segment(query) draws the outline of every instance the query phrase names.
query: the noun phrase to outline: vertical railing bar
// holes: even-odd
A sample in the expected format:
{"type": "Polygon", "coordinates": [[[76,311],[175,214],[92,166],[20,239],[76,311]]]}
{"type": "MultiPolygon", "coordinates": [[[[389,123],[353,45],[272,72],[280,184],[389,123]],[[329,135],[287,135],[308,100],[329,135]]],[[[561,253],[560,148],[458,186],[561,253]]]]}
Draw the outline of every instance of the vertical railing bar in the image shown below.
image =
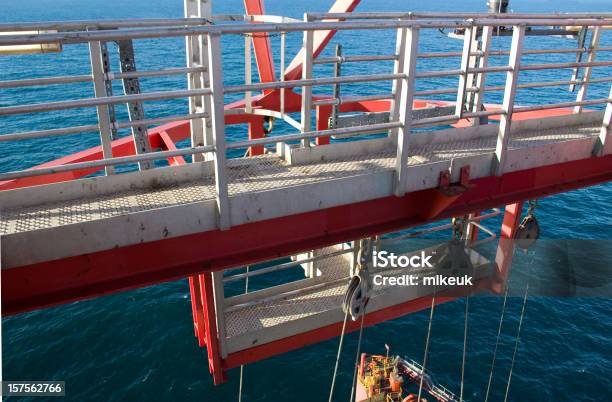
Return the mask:
{"type": "Polygon", "coordinates": [[[211,109],[210,113],[212,126],[212,136],[215,149],[214,154],[214,159],[215,179],[217,199],[218,224],[220,229],[227,229],[230,225],[228,184],[227,171],[224,113],[224,104],[223,77],[221,51],[221,34],[208,34],[208,69],[210,74],[211,102],[211,109]]]}
{"type": "MultiPolygon", "coordinates": [[[[404,59],[406,47],[406,38],[407,30],[402,28],[397,28],[396,45],[396,49],[395,53],[397,56],[394,62],[394,74],[398,74],[404,71],[404,59]]],[[[403,80],[392,80],[392,91],[393,97],[390,104],[390,116],[389,121],[391,122],[399,120],[401,91],[402,90],[403,80]]],[[[398,128],[389,130],[389,137],[393,139],[397,139],[398,128]]]]}
{"type": "Polygon", "coordinates": [[[464,40],[463,51],[461,61],[461,73],[459,77],[455,115],[459,120],[462,116],[465,103],[465,98],[467,86],[470,55],[473,39],[473,35],[476,28],[473,26],[465,28],[464,35],[464,40]]]}
{"type": "MultiPolygon", "coordinates": [[[[244,38],[245,54],[245,84],[249,86],[252,82],[252,64],[251,47],[252,35],[245,34],[244,38]]],[[[245,113],[252,113],[252,91],[245,91],[245,113]]]]}
{"type": "MultiPolygon", "coordinates": [[[[580,30],[577,37],[577,47],[580,49],[584,49],[585,39],[586,41],[586,36],[588,32],[588,26],[583,26],[580,30]]],[[[578,80],[578,78],[580,67],[574,67],[572,73],[570,81],[574,81],[578,80]]],[[[583,55],[584,51],[580,51],[576,53],[575,58],[576,63],[581,62],[583,55]]],[[[572,83],[569,87],[569,92],[574,92],[576,85],[572,83]]]]}
{"type": "MultiPolygon", "coordinates": [[[[285,56],[286,36],[286,32],[281,32],[280,37],[280,81],[283,82],[285,81],[285,56]]],[[[285,89],[284,87],[280,89],[280,108],[281,118],[284,118],[285,112],[285,89]]]]}
{"type": "MultiPolygon", "coordinates": [[[[102,63],[101,41],[90,41],[89,47],[92,75],[94,86],[94,91],[95,97],[103,97],[107,96],[102,63]]],[[[103,155],[104,159],[112,158],[112,146],[111,144],[112,134],[109,110],[107,105],[100,105],[96,107],[97,111],[98,124],[103,155]]],[[[106,175],[110,175],[114,173],[114,166],[106,166],[105,171],[106,175]]]]}
{"type": "MultiPolygon", "coordinates": [[[[199,51],[198,46],[197,37],[193,36],[185,36],[186,56],[186,64],[188,68],[192,68],[196,63],[196,59],[199,60],[198,55],[199,51]]],[[[190,120],[191,140],[191,146],[204,145],[204,123],[203,119],[190,120]]],[[[198,14],[197,6],[197,2],[190,0],[184,0],[184,14],[186,18],[192,18],[192,16],[198,14]]],[[[187,73],[187,79],[188,89],[194,89],[202,87],[197,83],[201,83],[198,73],[187,73]]],[[[197,101],[196,97],[189,97],[188,101],[189,107],[189,113],[196,113],[197,107],[197,101]]],[[[192,156],[194,162],[203,160],[202,156],[197,154],[192,156]]]]}
{"type": "MultiPolygon", "coordinates": [[[[302,68],[302,79],[312,79],[313,57],[313,51],[314,31],[308,31],[304,31],[303,40],[303,44],[304,60],[302,68]]],[[[302,132],[307,132],[311,131],[312,118],[311,114],[312,108],[312,86],[302,86],[301,122],[302,126],[302,132]]],[[[301,142],[302,147],[310,147],[310,139],[303,139],[301,142]]],[[[309,18],[308,15],[304,13],[304,20],[308,22],[309,18]]]]}
{"type": "Polygon", "coordinates": [[[223,271],[212,272],[214,301],[215,306],[217,330],[218,331],[219,347],[219,351],[222,359],[226,359],[228,355],[227,344],[227,338],[225,320],[225,310],[224,306],[225,302],[223,275],[223,271]]]}
{"type": "MultiPolygon", "coordinates": [[[[588,52],[587,62],[590,63],[594,62],[596,58],[596,49],[599,43],[601,32],[601,26],[596,26],[593,30],[589,47],[588,52]]],[[[576,99],[577,102],[580,102],[586,99],[587,90],[588,88],[592,70],[592,66],[586,66],[583,73],[582,83],[579,89],[576,99]]],[[[574,109],[574,113],[580,113],[584,106],[576,106],[574,109]]]]}
{"type": "MultiPolygon", "coordinates": [[[[599,136],[596,142],[593,153],[596,156],[602,156],[612,154],[612,102],[608,102],[605,109],[604,116],[601,129],[600,130],[599,136]]],[[[607,98],[612,99],[612,86],[611,84],[609,97],[607,98]]]]}
{"type": "Polygon", "coordinates": [[[492,168],[494,175],[499,176],[503,174],[506,155],[510,134],[512,116],[520,66],[525,30],[525,25],[514,26],[513,30],[509,62],[510,69],[507,73],[502,110],[503,112],[500,119],[495,155],[492,168]]]}
{"type": "MultiPolygon", "coordinates": [[[[341,90],[340,83],[334,83],[332,90],[332,97],[335,101],[332,106],[332,110],[330,120],[330,128],[336,128],[336,120],[339,113],[340,106],[340,102],[341,90]]],[[[342,58],[342,44],[337,44],[335,48],[336,63],[334,65],[334,78],[338,78],[341,74],[342,58]]]]}
{"type": "MultiPolygon", "coordinates": [[[[185,37],[186,50],[187,67],[203,67],[208,68],[208,55],[206,39],[206,35],[190,35],[185,37]]],[[[209,118],[194,119],[190,121],[191,137],[191,146],[194,147],[213,144],[210,116],[209,118]]],[[[211,1],[205,0],[184,0],[184,12],[186,18],[205,18],[210,19],[212,15],[211,1]]],[[[210,83],[208,77],[209,71],[187,73],[188,89],[193,89],[208,88],[210,83]]],[[[188,101],[190,114],[208,112],[210,109],[210,96],[203,96],[201,97],[190,97],[188,101]]],[[[192,158],[194,162],[202,161],[211,156],[200,154],[194,154],[192,158]]]]}
{"type": "Polygon", "coordinates": [[[477,68],[481,58],[479,46],[479,39],[478,37],[479,29],[483,29],[478,27],[474,27],[471,37],[471,42],[469,59],[468,63],[466,77],[467,75],[465,94],[465,111],[469,111],[473,110],[474,102],[474,92],[467,89],[474,87],[476,83],[476,78],[478,73],[471,72],[472,70],[477,68]]]}
{"type": "Polygon", "coordinates": [[[401,86],[401,93],[399,105],[399,120],[401,125],[398,131],[397,140],[397,148],[395,168],[394,193],[397,196],[403,196],[406,191],[408,164],[408,156],[410,144],[411,129],[416,68],[419,34],[418,28],[406,28],[405,41],[405,47],[402,54],[403,58],[403,71],[405,77],[401,86]]]}
{"type": "MultiPolygon", "coordinates": [[[[212,116],[212,96],[203,96],[203,108],[202,112],[206,113],[210,116],[203,119],[204,145],[214,145],[212,116]]],[[[209,52],[208,51],[208,35],[199,35],[199,41],[202,52],[202,66],[205,66],[207,70],[201,74],[202,84],[203,88],[211,88],[209,52]]],[[[210,19],[212,16],[211,1],[205,0],[206,10],[202,12],[204,17],[210,19]]],[[[209,154],[204,154],[203,159],[208,160],[207,158],[213,158],[212,154],[208,153],[209,154]]]]}
{"type": "MultiPolygon", "coordinates": [[[[493,26],[484,26],[483,29],[481,39],[481,52],[479,68],[488,68],[488,61],[492,36],[493,26]]],[[[473,94],[474,100],[472,112],[477,112],[481,110],[485,91],[486,73],[482,72],[477,75],[476,84],[477,92],[473,94]]],[[[483,117],[477,117],[473,119],[473,125],[478,125],[483,123],[483,117]]]]}

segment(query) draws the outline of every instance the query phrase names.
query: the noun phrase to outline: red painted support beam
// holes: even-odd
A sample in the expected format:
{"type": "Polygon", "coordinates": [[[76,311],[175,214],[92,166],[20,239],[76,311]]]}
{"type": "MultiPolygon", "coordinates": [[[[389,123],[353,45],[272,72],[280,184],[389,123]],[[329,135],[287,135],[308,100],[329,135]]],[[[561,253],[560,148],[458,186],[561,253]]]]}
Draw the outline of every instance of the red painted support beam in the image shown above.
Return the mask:
{"type": "MultiPolygon", "coordinates": [[[[316,58],[320,54],[335,35],[336,31],[332,30],[328,30],[326,31],[315,31],[313,46],[313,58],[316,58]]],[[[296,80],[301,78],[303,61],[305,55],[302,49],[289,65],[285,72],[285,80],[296,80]]],[[[329,10],[330,13],[339,13],[352,12],[362,0],[336,0],[336,1],[329,10]]],[[[333,22],[338,20],[329,20],[333,22]]]]}
{"type": "MultiPolygon", "coordinates": [[[[2,280],[12,285],[3,290],[3,314],[11,314],[189,276],[194,273],[231,268],[355,239],[405,228],[429,222],[423,216],[437,190],[424,190],[401,197],[393,196],[237,226],[223,231],[217,230],[129,246],[27,266],[2,270],[2,280]]],[[[432,220],[458,216],[520,201],[572,190],[612,180],[612,154],[604,157],[588,159],[479,179],[472,181],[474,187],[466,192],[432,220]]]]}
{"type": "Polygon", "coordinates": [[[221,361],[219,347],[218,333],[216,324],[212,274],[208,272],[198,276],[200,285],[201,297],[204,303],[204,316],[206,336],[207,353],[210,371],[213,375],[214,384],[217,385],[225,382],[225,374],[221,365],[221,361]]]}
{"type": "MultiPolygon", "coordinates": [[[[479,228],[473,225],[472,224],[471,235],[469,240],[471,244],[472,243],[478,240],[479,236],[479,228]]],[[[480,214],[479,212],[475,212],[471,215],[475,218],[479,216],[480,214]]]]}
{"type": "MultiPolygon", "coordinates": [[[[327,105],[323,106],[316,106],[316,130],[319,131],[329,129],[329,119],[331,115],[332,110],[332,106],[327,105]]],[[[316,145],[325,145],[330,143],[330,137],[326,136],[327,137],[316,137],[316,145]]]]}
{"type": "Polygon", "coordinates": [[[206,345],[206,326],[205,311],[207,307],[204,304],[205,301],[202,297],[202,291],[200,287],[200,282],[199,275],[191,275],[188,279],[190,290],[191,301],[195,335],[198,340],[199,347],[202,347],[206,345]]]}
{"type": "MultiPolygon", "coordinates": [[[[166,131],[160,131],[159,134],[162,144],[163,144],[162,149],[165,150],[176,150],[177,148],[174,142],[170,136],[166,131]]],[[[171,166],[184,165],[186,162],[183,156],[177,156],[175,157],[168,158],[168,161],[171,166]]]]}
{"type": "Polygon", "coordinates": [[[491,290],[500,295],[504,290],[512,263],[515,247],[514,240],[516,233],[521,221],[521,214],[523,206],[523,200],[506,206],[503,219],[500,235],[500,240],[497,247],[495,260],[497,267],[495,278],[491,286],[491,290]]]}
{"type": "MultiPolygon", "coordinates": [[[[248,124],[248,136],[249,140],[264,138],[266,134],[264,130],[264,116],[255,116],[248,124]]],[[[264,145],[259,145],[248,148],[248,156],[263,155],[264,153],[264,145]]]]}
{"type": "MultiPolygon", "coordinates": [[[[271,82],[276,81],[273,57],[269,38],[267,33],[254,33],[252,39],[256,61],[261,83],[262,82],[271,82]]],[[[247,15],[265,15],[263,0],[244,0],[245,10],[247,15]]]]}

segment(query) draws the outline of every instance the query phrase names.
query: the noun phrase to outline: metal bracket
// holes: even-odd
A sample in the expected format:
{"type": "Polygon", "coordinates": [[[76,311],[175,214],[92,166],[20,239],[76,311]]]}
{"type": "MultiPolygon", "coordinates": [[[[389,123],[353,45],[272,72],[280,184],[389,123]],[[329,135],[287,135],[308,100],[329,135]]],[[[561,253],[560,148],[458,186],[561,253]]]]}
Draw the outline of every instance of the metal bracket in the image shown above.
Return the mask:
{"type": "Polygon", "coordinates": [[[467,188],[473,186],[469,184],[470,174],[470,165],[465,165],[467,166],[463,166],[460,170],[460,185],[465,187],[467,188]]]}
{"type": "Polygon", "coordinates": [[[470,167],[471,166],[467,165],[460,168],[460,182],[456,184],[451,184],[451,175],[449,170],[444,170],[440,172],[440,174],[438,190],[447,196],[456,196],[468,190],[474,186],[469,183],[470,179],[470,167]]]}
{"type": "MultiPolygon", "coordinates": [[[[339,113],[340,101],[340,92],[341,90],[339,82],[333,85],[333,92],[332,96],[336,101],[333,106],[330,118],[328,123],[330,128],[336,128],[336,121],[339,113]]],[[[337,44],[335,49],[335,53],[337,60],[334,66],[334,78],[337,78],[341,76],[342,54],[342,45],[337,44]]]]}
{"type": "MultiPolygon", "coordinates": [[[[111,66],[107,43],[102,41],[100,45],[101,51],[102,66],[104,75],[104,83],[106,91],[106,96],[113,96],[112,79],[110,80],[111,66]]],[[[115,106],[116,105],[112,104],[107,105],[109,115],[111,134],[111,139],[114,140],[118,138],[118,132],[116,122],[116,117],[115,106]]]]}
{"type": "MultiPolygon", "coordinates": [[[[121,71],[123,73],[136,72],[136,67],[132,40],[121,40],[117,42],[119,52],[121,71]]],[[[151,151],[148,137],[148,133],[146,125],[139,125],[131,127],[136,151],[136,154],[143,154],[151,151]]],[[[142,120],[145,118],[143,103],[142,101],[127,102],[127,105],[129,118],[131,122],[142,120]]],[[[132,78],[122,78],[124,91],[126,95],[135,94],[140,94],[140,84],[137,76],[132,78]]],[[[140,170],[149,169],[153,167],[153,161],[140,161],[139,166],[140,170]]]]}
{"type": "Polygon", "coordinates": [[[445,191],[444,190],[449,188],[450,186],[450,171],[446,170],[440,172],[439,181],[439,190],[445,191]]]}

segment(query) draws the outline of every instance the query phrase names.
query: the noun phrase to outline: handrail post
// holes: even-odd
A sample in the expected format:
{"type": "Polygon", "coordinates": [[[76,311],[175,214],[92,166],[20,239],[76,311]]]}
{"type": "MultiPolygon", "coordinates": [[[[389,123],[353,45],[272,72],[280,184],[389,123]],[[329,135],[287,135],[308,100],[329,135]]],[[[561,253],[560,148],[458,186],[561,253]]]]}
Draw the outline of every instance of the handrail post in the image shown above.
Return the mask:
{"type": "Polygon", "coordinates": [[[225,135],[224,130],[225,126],[224,119],[224,101],[223,78],[221,51],[221,34],[208,34],[208,64],[210,76],[211,102],[211,111],[212,135],[215,149],[214,154],[214,159],[215,179],[217,199],[218,224],[220,229],[226,229],[230,226],[229,203],[227,172],[226,147],[225,135]]]}
{"type": "MultiPolygon", "coordinates": [[[[595,145],[593,154],[596,156],[602,156],[612,154],[612,102],[608,102],[605,110],[601,130],[600,128],[600,133],[595,145]]],[[[612,99],[612,85],[611,85],[609,97],[607,98],[612,99]]]]}
{"type": "Polygon", "coordinates": [[[215,272],[212,272],[213,290],[215,309],[215,318],[217,325],[219,345],[219,352],[222,359],[226,359],[228,355],[227,344],[227,339],[225,319],[225,307],[224,309],[225,299],[223,277],[223,271],[219,271],[215,272]]]}
{"type": "MultiPolygon", "coordinates": [[[[304,60],[302,68],[302,79],[311,79],[312,75],[313,65],[314,31],[308,30],[304,31],[303,44],[304,60]]],[[[311,131],[312,117],[311,118],[312,104],[312,86],[304,85],[302,89],[301,120],[302,132],[307,132],[311,131]]],[[[310,147],[310,139],[303,139],[301,143],[302,147],[310,147]]],[[[304,16],[305,21],[308,21],[308,16],[306,13],[304,16]]]]}
{"type": "Polygon", "coordinates": [[[522,54],[522,50],[524,39],[525,29],[525,25],[518,25],[513,27],[513,31],[509,61],[510,71],[507,72],[503,103],[495,154],[492,165],[493,175],[500,176],[503,174],[506,154],[510,136],[512,114],[514,106],[515,96],[520,68],[520,61],[522,54]]]}
{"type": "Polygon", "coordinates": [[[403,69],[404,77],[402,78],[401,93],[399,104],[399,121],[401,125],[398,131],[397,140],[397,149],[395,169],[394,192],[395,196],[402,196],[405,194],[408,166],[408,155],[410,143],[413,103],[415,84],[416,65],[418,48],[419,32],[418,28],[407,28],[405,36],[406,40],[402,55],[403,59],[403,69]]]}
{"type": "MultiPolygon", "coordinates": [[[[207,42],[206,35],[190,35],[185,37],[186,45],[187,67],[208,67],[208,61],[207,42]]],[[[190,120],[191,135],[191,146],[195,147],[212,144],[212,123],[210,118],[202,118],[190,120]]],[[[207,0],[184,0],[184,10],[186,18],[203,18],[210,19],[212,15],[212,8],[211,1],[207,0]]],[[[187,73],[188,89],[197,89],[206,88],[210,86],[208,71],[187,73]]],[[[196,113],[209,112],[211,107],[209,96],[199,96],[197,97],[189,97],[189,110],[190,114],[196,113]]],[[[206,161],[206,155],[200,154],[193,154],[193,162],[206,161]]]]}
{"type": "MultiPolygon", "coordinates": [[[[594,62],[596,58],[596,49],[599,44],[601,33],[601,27],[599,26],[594,27],[588,51],[588,55],[587,62],[590,63],[594,62]]],[[[591,75],[592,70],[592,66],[586,66],[584,70],[581,86],[580,87],[576,99],[577,102],[580,102],[586,99],[586,95],[591,75]]],[[[574,113],[580,113],[584,107],[579,105],[574,107],[574,113]]]]}
{"type": "MultiPolygon", "coordinates": [[[[396,50],[395,52],[396,58],[394,62],[394,73],[397,74],[404,72],[404,57],[406,45],[406,38],[407,30],[402,28],[397,29],[396,50]]],[[[393,80],[392,85],[392,91],[393,97],[390,104],[390,115],[389,120],[390,122],[399,120],[401,91],[403,80],[393,80]]],[[[389,137],[393,139],[397,139],[398,129],[396,128],[389,130],[389,137]]]]}
{"type": "MultiPolygon", "coordinates": [[[[283,82],[285,81],[285,70],[286,36],[286,32],[281,32],[280,37],[280,81],[283,82]]],[[[280,110],[281,118],[285,118],[285,89],[284,87],[280,89],[280,110]]]]}
{"type": "MultiPolygon", "coordinates": [[[[254,34],[246,34],[244,37],[244,45],[245,81],[245,85],[252,85],[252,66],[251,43],[252,41],[251,36],[254,34]]],[[[249,114],[252,113],[252,91],[246,91],[244,100],[245,102],[245,113],[249,114]]]]}
{"type": "MultiPolygon", "coordinates": [[[[90,41],[89,47],[92,75],[94,86],[94,93],[95,97],[107,97],[102,60],[101,41],[90,41]]],[[[97,111],[98,122],[103,158],[108,159],[113,157],[111,144],[112,134],[109,110],[109,105],[99,105],[96,107],[97,111]]],[[[110,175],[114,173],[114,166],[105,166],[105,171],[106,175],[110,175]]]]}
{"type": "Polygon", "coordinates": [[[472,50],[476,28],[477,27],[471,26],[464,29],[464,42],[461,61],[461,73],[459,76],[459,80],[456,105],[455,110],[455,115],[459,120],[463,115],[463,111],[465,103],[467,90],[469,66],[471,57],[470,54],[472,50]]]}
{"type": "MultiPolygon", "coordinates": [[[[484,69],[488,67],[488,61],[492,36],[493,26],[484,26],[483,29],[481,39],[481,54],[478,67],[484,69]]],[[[474,94],[474,99],[472,112],[479,112],[482,108],[485,90],[486,76],[486,72],[481,72],[477,74],[476,85],[477,90],[474,94]]],[[[473,119],[473,125],[478,125],[483,123],[483,117],[477,117],[473,119]]]]}

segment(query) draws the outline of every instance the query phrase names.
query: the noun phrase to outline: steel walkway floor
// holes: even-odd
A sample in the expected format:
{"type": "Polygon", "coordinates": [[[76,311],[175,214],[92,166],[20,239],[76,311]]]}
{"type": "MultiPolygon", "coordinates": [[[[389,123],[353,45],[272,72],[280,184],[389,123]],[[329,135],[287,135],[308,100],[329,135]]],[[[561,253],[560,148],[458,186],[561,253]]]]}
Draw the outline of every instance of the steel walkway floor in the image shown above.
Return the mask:
{"type": "MultiPolygon", "coordinates": [[[[230,338],[249,332],[260,330],[303,318],[326,311],[336,309],[341,305],[346,289],[350,267],[350,254],[343,254],[319,260],[317,267],[321,272],[321,276],[317,278],[317,288],[305,293],[291,297],[284,297],[259,304],[238,306],[225,314],[226,336],[230,338]]],[[[331,247],[320,250],[322,255],[337,250],[331,247]]],[[[257,292],[252,292],[254,296],[257,292]]]]}
{"type": "MultiPolygon", "coordinates": [[[[143,190],[133,190],[92,198],[86,198],[19,209],[8,209],[0,212],[0,235],[5,235],[98,220],[132,213],[214,199],[215,191],[213,180],[211,179],[186,182],[168,187],[143,190]]],[[[361,155],[330,161],[323,161],[302,165],[292,166],[274,155],[270,155],[228,160],[229,196],[337,179],[393,169],[395,160],[395,150],[368,155],[361,155]]],[[[497,138],[492,136],[469,140],[437,143],[413,147],[408,165],[414,165],[494,152],[497,138]]],[[[600,125],[589,125],[520,132],[513,135],[508,146],[512,149],[528,148],[577,139],[592,138],[598,134],[600,125]]]]}

